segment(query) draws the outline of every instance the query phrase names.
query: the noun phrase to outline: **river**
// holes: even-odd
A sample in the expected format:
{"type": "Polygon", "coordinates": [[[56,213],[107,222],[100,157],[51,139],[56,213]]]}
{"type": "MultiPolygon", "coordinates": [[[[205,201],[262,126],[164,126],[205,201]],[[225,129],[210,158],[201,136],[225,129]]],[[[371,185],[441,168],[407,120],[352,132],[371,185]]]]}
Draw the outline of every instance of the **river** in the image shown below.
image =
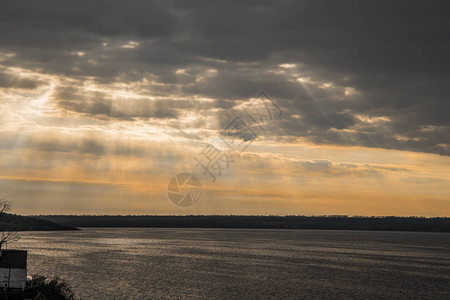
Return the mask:
{"type": "Polygon", "coordinates": [[[338,298],[385,298],[450,299],[450,233],[390,232],[305,230],[212,229],[113,228],[91,228],[78,231],[23,232],[15,248],[28,250],[28,274],[57,275],[70,283],[77,295],[83,299],[271,299],[338,298]]]}

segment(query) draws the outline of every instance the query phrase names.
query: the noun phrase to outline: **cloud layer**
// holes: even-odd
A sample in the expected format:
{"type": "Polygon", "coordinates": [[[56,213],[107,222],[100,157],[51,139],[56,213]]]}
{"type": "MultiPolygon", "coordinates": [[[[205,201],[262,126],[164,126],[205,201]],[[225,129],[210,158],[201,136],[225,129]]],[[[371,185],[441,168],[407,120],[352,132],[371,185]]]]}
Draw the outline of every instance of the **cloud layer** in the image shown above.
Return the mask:
{"type": "MultiPolygon", "coordinates": [[[[450,153],[450,105],[448,87],[450,83],[450,19],[450,5],[442,1],[426,3],[422,1],[372,1],[368,2],[319,0],[311,1],[175,1],[147,0],[111,1],[65,1],[6,1],[0,5],[0,151],[15,153],[18,171],[25,164],[22,155],[34,150],[44,163],[53,164],[69,152],[81,162],[89,155],[97,157],[137,157],[141,159],[160,160],[160,164],[150,163],[151,174],[165,174],[169,164],[186,166],[192,153],[226,126],[263,89],[283,109],[283,117],[258,134],[260,147],[251,161],[256,165],[248,166],[263,177],[272,167],[258,168],[266,158],[259,155],[268,152],[269,145],[278,145],[282,152],[294,145],[304,144],[325,149],[343,147],[372,148],[413,152],[419,155],[439,154],[445,162],[450,153]]],[[[332,156],[304,157],[289,154],[282,159],[286,166],[296,166],[298,173],[289,168],[283,176],[297,177],[299,172],[332,176],[370,177],[387,173],[411,174],[411,166],[398,165],[392,161],[374,164],[358,161],[349,156],[337,160],[332,156]]],[[[12,161],[0,166],[9,176],[15,175],[12,161]]]]}
{"type": "MultiPolygon", "coordinates": [[[[145,103],[146,96],[201,96],[214,99],[216,109],[229,109],[263,89],[282,102],[298,119],[288,118],[281,128],[283,136],[304,137],[315,143],[357,145],[449,154],[449,103],[448,98],[450,42],[445,37],[449,35],[448,5],[440,2],[425,5],[420,1],[379,1],[363,4],[347,1],[338,4],[331,1],[243,1],[211,2],[207,5],[194,1],[137,1],[118,1],[67,1],[50,2],[11,1],[1,6],[1,50],[14,56],[3,58],[2,65],[22,67],[76,79],[70,86],[58,87],[54,95],[62,108],[85,114],[115,118],[178,118],[177,108],[159,103],[145,103]],[[79,92],[80,85],[87,77],[99,84],[125,83],[139,85],[137,98],[131,100],[134,109],[115,109],[112,102],[115,96],[103,91],[79,92]]],[[[39,78],[30,79],[2,73],[0,77],[0,86],[31,89],[43,84],[39,78]]],[[[196,109],[188,105],[182,105],[182,109],[196,109]]]]}

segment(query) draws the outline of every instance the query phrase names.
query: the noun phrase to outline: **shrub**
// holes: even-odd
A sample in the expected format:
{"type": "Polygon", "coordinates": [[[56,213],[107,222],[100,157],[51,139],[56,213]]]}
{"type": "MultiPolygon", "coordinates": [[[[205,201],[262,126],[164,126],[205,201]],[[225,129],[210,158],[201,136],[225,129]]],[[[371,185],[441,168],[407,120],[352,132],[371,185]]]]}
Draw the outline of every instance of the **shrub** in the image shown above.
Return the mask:
{"type": "Polygon", "coordinates": [[[70,286],[67,281],[56,276],[54,277],[48,277],[40,275],[32,275],[31,280],[28,280],[28,286],[30,286],[30,289],[36,290],[36,293],[41,293],[44,297],[48,299],[63,300],[75,300],[74,294],[70,286]]]}

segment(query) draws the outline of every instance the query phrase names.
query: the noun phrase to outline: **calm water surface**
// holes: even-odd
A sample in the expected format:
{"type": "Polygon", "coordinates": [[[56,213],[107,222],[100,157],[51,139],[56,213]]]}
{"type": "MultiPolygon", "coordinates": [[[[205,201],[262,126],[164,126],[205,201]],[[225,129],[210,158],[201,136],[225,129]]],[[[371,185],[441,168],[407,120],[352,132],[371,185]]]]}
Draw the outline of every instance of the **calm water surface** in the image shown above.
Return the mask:
{"type": "Polygon", "coordinates": [[[55,274],[69,281],[78,295],[83,299],[250,299],[358,298],[450,299],[450,234],[440,233],[371,232],[355,231],[209,229],[85,229],[75,232],[34,232],[22,233],[17,247],[29,250],[28,265],[29,273],[55,274]]]}

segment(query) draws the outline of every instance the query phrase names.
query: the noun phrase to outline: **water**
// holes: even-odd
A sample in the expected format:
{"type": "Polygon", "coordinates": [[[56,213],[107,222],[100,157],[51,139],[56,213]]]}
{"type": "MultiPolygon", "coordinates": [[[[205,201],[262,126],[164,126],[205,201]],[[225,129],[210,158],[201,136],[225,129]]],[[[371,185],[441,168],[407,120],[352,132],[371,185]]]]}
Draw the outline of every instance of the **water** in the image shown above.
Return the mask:
{"type": "Polygon", "coordinates": [[[74,232],[33,232],[23,233],[16,247],[29,250],[28,263],[29,274],[56,274],[70,282],[78,296],[84,299],[221,299],[342,298],[417,298],[450,299],[450,234],[436,233],[293,230],[201,229],[86,229],[74,232]]]}

